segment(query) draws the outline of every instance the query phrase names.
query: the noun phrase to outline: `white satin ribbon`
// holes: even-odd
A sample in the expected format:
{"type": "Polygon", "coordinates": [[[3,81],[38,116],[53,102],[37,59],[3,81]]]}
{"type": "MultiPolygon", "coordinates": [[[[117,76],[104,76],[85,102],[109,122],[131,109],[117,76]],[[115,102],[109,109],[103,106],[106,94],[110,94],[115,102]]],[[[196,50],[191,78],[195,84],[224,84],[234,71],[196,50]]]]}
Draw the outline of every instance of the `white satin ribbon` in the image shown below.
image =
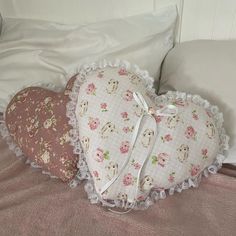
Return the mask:
{"type": "MultiPolygon", "coordinates": [[[[118,174],[111,180],[103,186],[100,192],[100,195],[106,191],[120,176],[127,165],[129,161],[136,142],[139,135],[142,121],[145,116],[149,116],[152,117],[155,123],[156,127],[152,141],[152,144],[148,154],[143,163],[141,168],[139,170],[137,178],[136,192],[135,194],[136,198],[138,193],[141,173],[144,166],[147,160],[151,153],[154,146],[158,130],[158,125],[156,122],[154,115],[157,116],[173,116],[177,114],[178,112],[178,108],[174,105],[169,104],[162,108],[158,110],[154,110],[153,108],[149,107],[143,96],[139,92],[135,92],[134,91],[133,96],[138,105],[142,108],[143,112],[136,124],[134,129],[129,152],[128,156],[126,160],[123,164],[118,174]]],[[[109,210],[113,212],[122,214],[125,213],[129,212],[135,206],[136,202],[137,201],[135,201],[129,210],[124,212],[114,211],[110,209],[109,210]]],[[[111,207],[115,207],[115,204],[112,204],[105,201],[104,201],[101,196],[101,202],[111,207]]],[[[127,205],[123,208],[127,209],[127,205]]],[[[124,206],[124,203],[121,205],[124,206]]]]}

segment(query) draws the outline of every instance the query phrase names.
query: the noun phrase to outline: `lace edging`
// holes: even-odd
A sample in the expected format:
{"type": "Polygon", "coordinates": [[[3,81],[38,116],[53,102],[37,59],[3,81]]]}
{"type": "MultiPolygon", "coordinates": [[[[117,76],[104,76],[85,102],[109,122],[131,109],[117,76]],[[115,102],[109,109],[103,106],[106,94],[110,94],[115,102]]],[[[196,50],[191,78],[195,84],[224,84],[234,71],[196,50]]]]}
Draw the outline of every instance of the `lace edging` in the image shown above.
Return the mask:
{"type": "MultiPolygon", "coordinates": [[[[111,206],[105,203],[100,200],[98,195],[95,190],[93,180],[86,163],[79,140],[75,110],[80,86],[85,79],[86,74],[98,68],[103,68],[107,66],[116,67],[122,66],[128,69],[135,69],[134,72],[139,72],[139,76],[144,80],[147,90],[147,94],[152,98],[153,98],[156,104],[164,100],[169,101],[173,99],[181,99],[185,101],[190,101],[206,109],[212,116],[219,131],[220,141],[219,151],[213,163],[204,169],[197,177],[184,180],[183,182],[164,190],[154,190],[150,191],[149,196],[143,201],[138,201],[133,209],[146,209],[160,199],[165,199],[168,195],[172,195],[176,192],[181,192],[192,187],[198,187],[202,177],[203,176],[207,177],[211,174],[216,174],[221,167],[223,162],[226,157],[225,154],[229,147],[229,136],[227,136],[224,128],[223,127],[223,114],[219,112],[218,106],[213,106],[206,100],[205,100],[198,95],[193,95],[181,92],[172,92],[170,91],[163,95],[159,96],[155,94],[155,90],[153,88],[153,81],[146,72],[141,71],[137,66],[131,66],[125,62],[121,62],[111,63],[104,60],[100,64],[94,63],[84,66],[73,73],[78,73],[78,76],[76,80],[70,96],[71,101],[67,105],[67,115],[73,128],[71,133],[72,137],[72,144],[74,147],[74,152],[81,155],[78,165],[79,170],[77,175],[79,180],[87,180],[84,188],[88,195],[88,198],[92,204],[100,203],[104,206],[111,206]]],[[[125,204],[121,201],[115,201],[114,204],[117,207],[121,207],[125,204]]],[[[133,204],[131,203],[126,204],[126,208],[133,208],[133,204]]]]}

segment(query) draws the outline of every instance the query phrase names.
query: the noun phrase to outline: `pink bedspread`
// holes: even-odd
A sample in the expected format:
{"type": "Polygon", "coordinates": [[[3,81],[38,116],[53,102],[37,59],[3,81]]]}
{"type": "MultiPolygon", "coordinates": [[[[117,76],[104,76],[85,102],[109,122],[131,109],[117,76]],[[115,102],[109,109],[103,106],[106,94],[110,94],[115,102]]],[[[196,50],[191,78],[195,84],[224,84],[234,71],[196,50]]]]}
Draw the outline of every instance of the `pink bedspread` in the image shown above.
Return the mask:
{"type": "Polygon", "coordinates": [[[134,211],[125,215],[118,215],[107,211],[102,208],[95,205],[91,205],[88,200],[82,186],[72,189],[58,180],[51,179],[47,176],[41,174],[39,170],[36,170],[24,164],[11,153],[4,142],[0,139],[0,236],[36,236],[40,235],[45,236],[59,236],[64,235],[68,236],[81,235],[85,236],[128,235],[147,235],[176,236],[193,235],[209,236],[214,235],[227,236],[236,235],[236,178],[232,176],[236,173],[231,171],[231,176],[220,174],[215,175],[203,180],[199,188],[185,191],[160,201],[154,206],[145,211],[134,211]]]}

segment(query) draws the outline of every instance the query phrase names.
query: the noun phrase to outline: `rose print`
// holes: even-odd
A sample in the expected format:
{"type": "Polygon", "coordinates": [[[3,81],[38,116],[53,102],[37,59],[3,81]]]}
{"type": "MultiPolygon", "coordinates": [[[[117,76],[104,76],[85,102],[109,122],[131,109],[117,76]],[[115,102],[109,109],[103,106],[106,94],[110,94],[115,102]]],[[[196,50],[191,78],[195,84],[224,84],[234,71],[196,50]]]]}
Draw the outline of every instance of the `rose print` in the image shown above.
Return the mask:
{"type": "Polygon", "coordinates": [[[167,153],[159,153],[156,157],[155,155],[151,157],[152,161],[152,164],[155,165],[157,164],[161,166],[161,167],[165,167],[167,160],[168,162],[169,156],[167,153]]]}
{"type": "Polygon", "coordinates": [[[197,133],[193,127],[192,126],[188,126],[185,132],[185,135],[187,139],[191,139],[196,140],[196,137],[197,133]]]}
{"type": "Polygon", "coordinates": [[[161,136],[161,139],[163,143],[172,141],[173,139],[171,135],[169,134],[168,134],[164,136],[161,136]]]}
{"type": "Polygon", "coordinates": [[[131,127],[124,127],[123,130],[125,133],[128,133],[133,131],[134,127],[133,126],[131,127]]]}
{"type": "Polygon", "coordinates": [[[175,179],[175,172],[173,172],[169,174],[168,181],[171,183],[173,183],[175,179]]]}
{"type": "Polygon", "coordinates": [[[98,171],[93,171],[93,174],[97,181],[101,180],[99,176],[99,175],[98,171]]]}
{"type": "Polygon", "coordinates": [[[94,118],[90,117],[89,120],[88,124],[91,130],[93,130],[97,129],[100,124],[100,122],[98,118],[94,118]]]}
{"type": "Polygon", "coordinates": [[[131,175],[133,174],[129,173],[125,175],[123,179],[123,184],[126,186],[132,185],[135,181],[135,178],[131,175]]]}
{"type": "Polygon", "coordinates": [[[137,161],[136,163],[134,159],[133,158],[131,164],[134,168],[135,169],[137,170],[141,168],[141,166],[137,161]]]}
{"type": "Polygon", "coordinates": [[[92,84],[89,84],[86,90],[86,93],[89,95],[96,95],[95,91],[96,93],[96,88],[94,84],[95,83],[90,83],[92,84]]]}
{"type": "Polygon", "coordinates": [[[208,157],[208,150],[206,148],[201,150],[202,156],[203,159],[207,159],[208,157]]]}
{"type": "Polygon", "coordinates": [[[133,98],[133,92],[129,90],[125,90],[127,91],[123,94],[123,99],[126,101],[131,101],[133,98]]]}
{"type": "Polygon", "coordinates": [[[104,150],[100,148],[97,148],[95,152],[95,160],[98,162],[102,162],[105,160],[103,159],[107,160],[111,159],[109,157],[109,151],[105,151],[104,153],[104,150]]]}
{"type": "Polygon", "coordinates": [[[120,152],[123,154],[127,153],[129,151],[130,143],[127,141],[123,141],[121,144],[120,148],[120,152]]]}
{"type": "Polygon", "coordinates": [[[200,169],[200,165],[197,165],[191,164],[190,172],[191,176],[195,176],[199,173],[200,169]]]}
{"type": "Polygon", "coordinates": [[[157,159],[158,157],[158,165],[161,165],[159,166],[164,167],[166,163],[169,158],[169,155],[166,153],[159,153],[157,159]]]}
{"type": "Polygon", "coordinates": [[[128,75],[128,73],[126,69],[124,68],[120,68],[118,72],[118,74],[122,76],[123,75],[128,75]]]}
{"type": "Polygon", "coordinates": [[[192,116],[194,120],[198,120],[199,118],[199,117],[196,110],[193,110],[192,112],[192,116]]]}
{"type": "Polygon", "coordinates": [[[156,123],[160,123],[162,121],[162,117],[160,116],[158,116],[154,115],[154,117],[156,121],[156,123]]]}
{"type": "Polygon", "coordinates": [[[128,121],[129,120],[128,115],[128,113],[126,112],[122,112],[121,115],[124,120],[124,121],[128,121]]]}
{"type": "Polygon", "coordinates": [[[100,105],[102,113],[103,112],[109,111],[107,109],[107,103],[101,103],[100,105]]]}

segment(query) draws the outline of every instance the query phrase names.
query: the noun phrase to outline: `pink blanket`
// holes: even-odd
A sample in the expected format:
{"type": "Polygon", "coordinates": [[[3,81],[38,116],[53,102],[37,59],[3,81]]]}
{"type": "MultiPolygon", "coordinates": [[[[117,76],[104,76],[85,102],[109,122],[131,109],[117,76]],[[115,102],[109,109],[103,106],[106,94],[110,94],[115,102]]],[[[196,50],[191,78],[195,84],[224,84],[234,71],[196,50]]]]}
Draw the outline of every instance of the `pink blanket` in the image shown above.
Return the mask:
{"type": "Polygon", "coordinates": [[[52,236],[68,236],[81,235],[85,236],[128,235],[149,235],[162,236],[207,235],[232,236],[236,234],[236,179],[234,170],[230,171],[231,175],[219,174],[211,176],[207,179],[204,178],[198,189],[191,189],[174,195],[160,201],[145,211],[136,211],[123,215],[118,215],[105,210],[98,206],[90,204],[84,191],[82,186],[72,189],[58,180],[52,179],[18,160],[8,149],[7,145],[0,139],[0,235],[3,236],[36,236],[40,235],[45,236],[49,235],[52,236]]]}

